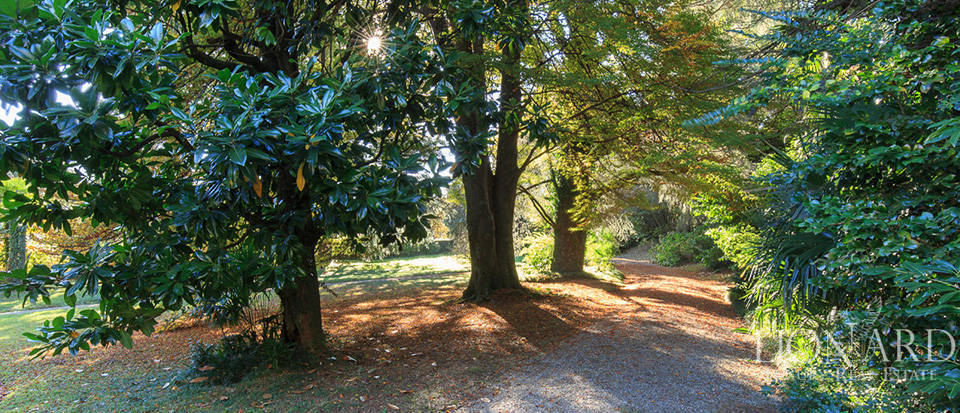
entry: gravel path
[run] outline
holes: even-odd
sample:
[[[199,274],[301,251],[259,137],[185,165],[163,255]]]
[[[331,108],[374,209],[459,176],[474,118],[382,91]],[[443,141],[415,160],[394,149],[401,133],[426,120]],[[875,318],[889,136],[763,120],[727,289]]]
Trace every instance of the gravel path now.
[[[646,260],[644,252],[635,250],[617,258],[614,262],[625,275],[625,285],[615,293],[632,303],[608,319],[584,329],[558,346],[555,351],[537,357],[512,371],[500,382],[491,384],[493,396],[482,398],[462,411],[518,412],[523,411],[580,412],[749,412],[776,411],[776,401],[760,394],[758,386],[781,375],[774,366],[754,362],[755,343],[751,336],[732,332],[743,324],[726,300],[727,285],[713,277],[655,265]]]

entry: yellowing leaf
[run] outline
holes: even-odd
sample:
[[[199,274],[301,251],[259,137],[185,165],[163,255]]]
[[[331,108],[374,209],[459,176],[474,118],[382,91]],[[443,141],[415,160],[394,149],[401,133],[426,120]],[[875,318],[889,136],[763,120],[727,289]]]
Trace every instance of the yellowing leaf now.
[[[262,183],[261,181],[258,177],[257,179],[253,184],[253,189],[254,191],[258,197],[262,197]]]
[[[304,188],[306,183],[303,173],[304,164],[302,162],[298,169],[296,181],[297,186],[300,191],[303,191]]]
[[[171,5],[172,12],[175,13],[177,12],[180,7],[180,0],[176,1]]]

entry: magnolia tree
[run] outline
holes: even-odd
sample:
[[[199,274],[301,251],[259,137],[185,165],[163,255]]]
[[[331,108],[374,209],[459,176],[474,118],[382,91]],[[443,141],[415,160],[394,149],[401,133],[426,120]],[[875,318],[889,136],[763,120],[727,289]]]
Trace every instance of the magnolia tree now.
[[[78,294],[99,295],[99,309],[69,310],[27,336],[43,344],[36,351],[86,350],[91,345],[120,343],[129,347],[132,332],[151,333],[158,317],[166,311],[218,301],[241,308],[253,294],[274,290],[282,303],[282,336],[311,353],[324,349],[315,251],[322,237],[374,232],[385,242],[425,236],[425,201],[440,194],[443,163],[428,147],[449,121],[434,85],[442,83],[442,55],[419,38],[420,30],[404,3],[297,1],[234,0],[2,1],[0,23],[0,100],[19,109],[16,121],[0,130],[0,169],[4,175],[21,175],[29,184],[28,194],[8,196],[4,203],[19,222],[68,231],[72,218],[84,217],[116,228],[123,236],[82,251],[66,251],[61,265],[12,272],[2,289],[36,300],[62,289],[67,303],[73,307]]]

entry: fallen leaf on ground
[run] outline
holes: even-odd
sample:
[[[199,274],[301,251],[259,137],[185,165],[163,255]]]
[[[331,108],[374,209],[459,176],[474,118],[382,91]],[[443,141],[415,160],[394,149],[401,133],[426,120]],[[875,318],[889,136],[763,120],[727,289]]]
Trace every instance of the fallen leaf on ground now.
[[[188,382],[193,383],[199,383],[208,380],[208,377],[202,376],[189,380],[191,381]]]

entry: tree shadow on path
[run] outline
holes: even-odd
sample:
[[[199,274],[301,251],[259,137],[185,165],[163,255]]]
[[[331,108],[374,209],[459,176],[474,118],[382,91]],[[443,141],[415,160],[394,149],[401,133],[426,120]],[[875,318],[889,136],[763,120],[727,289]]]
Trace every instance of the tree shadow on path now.
[[[742,412],[776,411],[776,400],[759,392],[759,385],[779,375],[775,367],[754,361],[754,347],[749,337],[732,331],[742,325],[731,306],[722,299],[727,286],[715,280],[707,280],[685,271],[643,263],[621,263],[618,267],[626,274],[624,285],[611,290],[611,284],[592,280],[574,279],[565,282],[602,289],[624,301],[603,320],[585,328],[564,340],[552,350],[530,360],[508,373],[501,382],[491,386],[493,396],[462,409],[468,411],[561,411],[568,412],[601,411]],[[526,324],[532,319],[559,325],[567,322],[551,312],[531,305],[532,315],[519,315],[515,312],[498,312],[498,305],[486,306],[532,342],[545,340]]]

